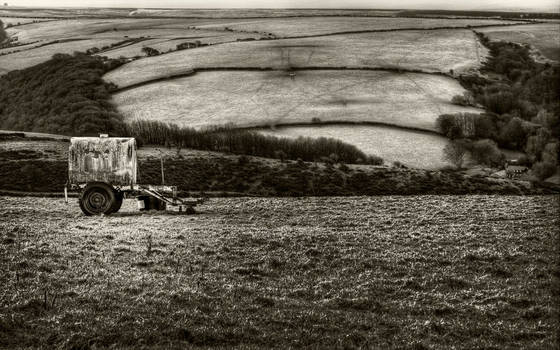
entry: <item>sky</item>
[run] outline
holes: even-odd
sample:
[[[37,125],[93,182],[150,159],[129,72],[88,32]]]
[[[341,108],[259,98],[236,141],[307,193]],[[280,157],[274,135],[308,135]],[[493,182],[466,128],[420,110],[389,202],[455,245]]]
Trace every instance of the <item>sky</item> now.
[[[442,9],[465,10],[526,10],[556,12],[560,12],[560,0],[477,0],[461,1],[439,0],[316,0],[82,0],[78,2],[74,0],[0,0],[12,6],[57,7],[116,7],[139,8],[153,7],[158,8],[287,8],[344,8],[415,9]]]

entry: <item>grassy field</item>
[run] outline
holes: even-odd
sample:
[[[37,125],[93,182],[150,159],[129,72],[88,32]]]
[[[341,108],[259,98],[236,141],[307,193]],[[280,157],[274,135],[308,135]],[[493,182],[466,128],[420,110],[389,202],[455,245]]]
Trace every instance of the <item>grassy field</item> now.
[[[374,126],[333,125],[329,126],[284,127],[273,130],[264,130],[259,132],[269,135],[294,138],[299,136],[310,137],[332,137],[356,146],[365,153],[382,157],[387,164],[391,164],[396,161],[411,167],[422,169],[438,169],[452,164],[442,159],[444,146],[450,141],[446,137],[426,133],[410,131],[392,127]]]
[[[34,17],[65,18],[73,18],[87,16],[97,16],[110,17],[117,16],[122,17],[127,15],[132,9],[120,8],[98,8],[76,7],[65,8],[59,7],[55,8],[23,7],[11,6],[0,8],[0,16],[11,16]]]
[[[139,119],[158,120],[191,127],[200,127],[230,123],[240,126],[261,126],[292,123],[311,123],[314,117],[324,121],[377,122],[432,130],[436,130],[435,121],[439,114],[467,111],[477,111],[477,109],[457,106],[450,103],[452,97],[463,92],[462,87],[454,80],[446,77],[424,74],[357,71],[298,71],[293,81],[285,72],[220,72],[197,73],[193,76],[151,84],[114,94],[114,101],[127,120]]]
[[[185,29],[190,24],[186,21],[181,19],[82,19],[78,20],[66,19],[68,20],[53,21],[30,24],[26,26],[11,28],[6,31],[10,34],[18,36],[18,40],[21,42],[43,40],[47,41],[74,38],[88,38],[95,35],[103,34],[112,38],[117,37],[122,37],[131,33],[136,35],[137,31],[142,31],[144,36],[150,35],[150,32],[163,28],[170,28],[176,31],[181,28]]]
[[[2,17],[0,14],[0,21],[4,24],[4,28],[5,27],[9,25],[16,26],[14,25],[26,24],[36,22],[42,22],[51,20],[52,19],[37,18],[17,17]]]
[[[46,8],[18,7],[11,6],[8,8],[0,8],[0,16],[10,16],[72,18],[88,16],[110,17],[116,17],[120,18],[129,16],[139,18],[150,17],[215,18],[241,18],[262,17],[266,18],[273,17],[300,16],[315,16],[324,15],[331,16],[335,15],[342,16],[392,16],[397,14],[401,11],[395,10],[374,10],[362,9],[358,10],[346,9],[178,9],[140,8],[88,8],[84,7],[80,8],[76,7],[64,8]]]
[[[491,19],[450,19],[416,18],[388,18],[336,17],[314,17],[310,18],[283,18],[249,19],[232,20],[221,23],[202,25],[196,25],[200,28],[229,28],[233,30],[248,31],[254,31],[270,33],[278,37],[287,37],[298,36],[319,35],[369,30],[387,30],[392,29],[415,28],[419,29],[428,28],[449,27],[464,28],[468,26],[475,26],[514,23],[514,22]]]
[[[492,40],[497,40],[531,45],[540,51],[540,53],[548,59],[560,62],[560,23],[549,23],[545,24],[525,25],[519,26],[482,28],[476,30],[485,34]]]
[[[192,43],[198,41],[202,44],[208,44],[210,45],[228,42],[235,42],[238,40],[252,38],[256,39],[261,37],[257,34],[236,33],[198,30],[185,30],[180,32],[175,31],[164,37],[146,40],[139,43],[126,46],[101,53],[99,55],[105,56],[113,58],[126,57],[145,56],[145,54],[141,51],[143,47],[151,47],[163,53],[169,50],[176,50],[176,45],[187,42]]]
[[[285,17],[293,16],[295,17],[304,16],[302,17],[327,15],[328,16],[358,16],[362,17],[375,16],[392,16],[398,14],[399,10],[373,10],[365,9],[361,10],[343,9],[157,9],[145,8],[131,11],[129,15],[139,17],[146,16],[179,17],[221,18],[245,18],[260,17],[264,18]]]
[[[60,199],[0,197],[0,269],[0,347],[15,349],[32,347],[55,348],[139,348],[178,349],[187,347],[260,349],[281,348],[490,349],[556,349],[559,283],[557,240],[559,236],[558,197],[448,196],[276,199],[211,199],[194,217],[168,213],[139,214],[133,201],[126,200],[121,213],[110,217],[84,217],[73,198],[68,206]]]
[[[119,41],[119,39],[98,39],[92,40],[86,39],[84,40],[75,40],[64,42],[51,44],[39,47],[25,48],[14,47],[6,49],[8,51],[19,51],[16,52],[0,56],[0,75],[8,72],[14,70],[27,68],[44,62],[50,59],[54,54],[61,53],[71,54],[76,51],[84,51],[93,47],[108,46]]]
[[[442,30],[440,31],[410,31],[340,35],[315,38],[232,43],[176,52],[132,62],[107,74],[104,78],[122,87],[175,74],[179,74],[194,68],[215,67],[270,67],[285,68],[289,66],[300,67],[334,67],[412,69],[447,73],[452,69],[459,73],[479,67],[488,52],[476,39],[473,33],[467,30]]]

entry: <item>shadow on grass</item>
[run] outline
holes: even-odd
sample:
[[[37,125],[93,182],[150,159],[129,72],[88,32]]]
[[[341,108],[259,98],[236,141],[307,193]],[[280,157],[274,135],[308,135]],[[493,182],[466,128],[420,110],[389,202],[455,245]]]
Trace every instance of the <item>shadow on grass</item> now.
[[[137,217],[152,216],[156,217],[163,216],[182,216],[193,217],[201,215],[207,213],[198,212],[198,211],[193,214],[189,214],[185,212],[163,210],[163,211],[152,210],[150,211],[140,211],[120,212],[111,214],[110,217]]]

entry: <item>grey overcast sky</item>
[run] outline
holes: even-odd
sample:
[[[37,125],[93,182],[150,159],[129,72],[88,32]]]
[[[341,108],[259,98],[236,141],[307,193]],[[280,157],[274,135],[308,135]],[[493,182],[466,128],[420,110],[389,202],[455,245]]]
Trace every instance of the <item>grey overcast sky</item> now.
[[[494,10],[526,10],[556,12],[560,12],[560,0],[466,0],[462,1],[442,0],[319,0],[83,0],[79,1],[73,0],[0,0],[12,6],[57,7],[113,7],[144,8],[148,7],[157,8],[279,8],[344,8],[415,9]]]

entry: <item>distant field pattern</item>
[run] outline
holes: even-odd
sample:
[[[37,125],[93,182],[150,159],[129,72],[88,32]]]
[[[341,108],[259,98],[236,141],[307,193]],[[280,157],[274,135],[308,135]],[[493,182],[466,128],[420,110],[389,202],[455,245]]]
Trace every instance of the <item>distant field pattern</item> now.
[[[522,25],[518,26],[482,28],[477,30],[487,35],[492,40],[506,41],[532,45],[542,53],[546,58],[560,62],[560,23],[548,23],[546,24]]]
[[[488,52],[476,39],[470,30],[439,30],[437,31],[408,31],[341,35],[312,38],[231,43],[175,52],[165,55],[148,58],[132,62],[106,74],[105,79],[123,87],[154,79],[183,73],[192,69],[211,67],[263,68],[268,67],[279,68],[306,67],[390,68],[407,70],[414,69],[430,72],[448,72],[452,69],[458,72],[478,68]]]
[[[281,37],[320,35],[335,33],[358,31],[399,29],[408,28],[423,29],[432,28],[449,27],[464,28],[468,26],[476,26],[515,23],[515,22],[491,19],[462,19],[408,18],[383,18],[379,17],[375,18],[354,17],[313,17],[304,19],[298,18],[283,18],[249,19],[224,21],[220,23],[204,25],[199,25],[200,28],[219,28],[223,29],[226,27],[233,30],[265,32]]]
[[[164,53],[170,50],[176,50],[177,44],[188,43],[194,44],[197,40],[202,44],[209,44],[209,45],[227,42],[234,42],[239,39],[254,38],[259,38],[260,36],[256,34],[252,35],[224,32],[197,30],[185,30],[181,36],[165,36],[147,40],[120,48],[116,48],[99,54],[100,55],[113,58],[126,57],[145,56],[145,52],[142,52],[142,48],[146,47],[150,47],[155,49],[162,53]]]
[[[238,126],[256,126],[301,123],[311,123],[315,117],[323,121],[378,122],[435,131],[435,119],[441,114],[479,110],[451,105],[450,100],[454,95],[462,94],[464,90],[455,80],[446,77],[423,74],[359,71],[300,71],[291,79],[285,72],[232,71],[228,72],[206,72],[183,78],[151,84],[114,94],[115,103],[128,120],[142,119],[157,120],[196,128],[232,123]]]
[[[31,23],[38,22],[42,22],[52,20],[50,19],[38,18],[16,17],[2,17],[0,14],[0,20],[4,25],[4,27],[21,25]]]
[[[12,70],[27,68],[46,61],[50,59],[54,54],[61,53],[71,54],[76,51],[84,51],[92,47],[109,45],[116,42],[116,40],[110,39],[104,39],[90,40],[86,39],[52,44],[36,48],[32,47],[36,45],[29,45],[33,48],[23,50],[18,52],[0,56],[0,75]],[[20,50],[20,48],[17,47],[6,49],[12,51]]]

